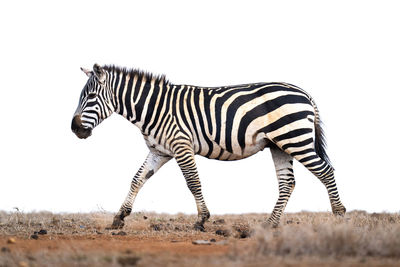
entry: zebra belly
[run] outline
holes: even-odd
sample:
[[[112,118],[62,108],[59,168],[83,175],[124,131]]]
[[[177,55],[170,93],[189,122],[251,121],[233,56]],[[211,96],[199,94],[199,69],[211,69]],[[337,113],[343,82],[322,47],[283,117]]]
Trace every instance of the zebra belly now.
[[[210,159],[222,160],[227,161],[231,161],[243,159],[251,156],[262,150],[266,147],[268,147],[269,142],[270,141],[264,138],[260,138],[260,139],[251,144],[247,144],[244,150],[243,149],[241,154],[237,153],[230,152],[224,147],[214,142],[212,142],[213,144],[212,153],[204,153],[204,151],[199,151],[198,155],[201,155]]]
[[[147,146],[148,146],[151,151],[156,151],[160,154],[165,155],[172,157],[175,155],[173,153],[167,145],[167,141],[165,145],[163,145],[159,144],[152,136],[144,136],[145,141]]]

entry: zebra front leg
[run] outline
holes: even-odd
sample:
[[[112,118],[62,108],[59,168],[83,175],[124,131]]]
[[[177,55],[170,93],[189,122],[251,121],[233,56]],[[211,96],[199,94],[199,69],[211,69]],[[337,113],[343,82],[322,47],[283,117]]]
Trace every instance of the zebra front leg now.
[[[198,219],[194,226],[195,229],[201,231],[205,231],[204,224],[209,218],[210,214],[203,198],[201,189],[201,185],[197,170],[193,152],[191,148],[182,147],[177,149],[177,154],[175,157],[178,164],[185,178],[188,187],[195,199],[197,207],[198,215]]]
[[[112,224],[111,229],[121,229],[124,225],[124,218],[131,213],[133,204],[136,196],[143,185],[157,170],[169,160],[172,158],[168,156],[164,156],[150,152],[142,165],[132,180],[129,192],[119,211],[115,216]]]
[[[275,146],[270,149],[274,163],[279,186],[279,197],[274,208],[272,213],[270,217],[267,221],[267,224],[273,227],[277,227],[280,221],[280,218],[284,210],[292,192],[295,186],[295,181],[293,171],[293,157],[284,152]]]

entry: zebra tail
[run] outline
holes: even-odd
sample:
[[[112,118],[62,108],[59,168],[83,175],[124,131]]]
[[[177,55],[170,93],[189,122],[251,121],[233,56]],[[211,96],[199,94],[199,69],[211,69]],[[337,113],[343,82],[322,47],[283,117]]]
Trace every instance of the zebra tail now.
[[[314,122],[315,128],[315,140],[314,144],[317,155],[333,168],[333,167],[329,158],[326,151],[326,147],[327,147],[326,143],[326,139],[324,131],[322,127],[323,124],[320,118],[319,111],[315,103],[311,97],[311,101],[315,111],[315,118]]]
[[[333,167],[329,158],[326,151],[326,138],[324,132],[322,128],[322,123],[319,119],[318,122],[316,119],[315,124],[315,148],[317,155],[333,168]]]

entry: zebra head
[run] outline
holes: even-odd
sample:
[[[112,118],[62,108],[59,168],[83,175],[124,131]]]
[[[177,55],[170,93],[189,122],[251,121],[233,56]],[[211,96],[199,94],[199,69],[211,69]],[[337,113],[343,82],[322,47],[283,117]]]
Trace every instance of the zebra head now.
[[[104,69],[97,64],[93,65],[93,71],[81,68],[81,69],[89,78],[81,93],[78,106],[72,119],[71,129],[78,137],[84,139],[90,136],[93,129],[105,119],[111,115],[115,111],[112,95],[112,91],[107,80],[108,74]]]

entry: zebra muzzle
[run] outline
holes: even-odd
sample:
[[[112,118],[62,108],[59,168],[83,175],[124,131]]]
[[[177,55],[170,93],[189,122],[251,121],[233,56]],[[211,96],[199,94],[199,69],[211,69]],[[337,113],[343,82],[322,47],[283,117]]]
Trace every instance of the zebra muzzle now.
[[[80,116],[79,115],[75,115],[73,118],[71,125],[71,130],[75,133],[77,137],[81,139],[85,139],[91,135],[92,130],[89,128],[87,128],[83,127]]]

